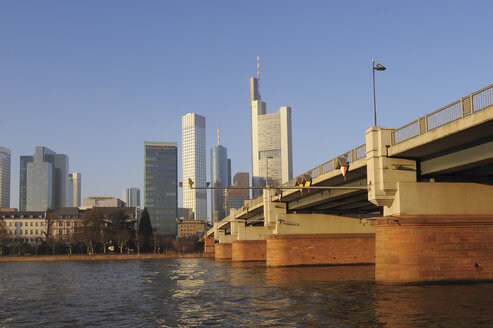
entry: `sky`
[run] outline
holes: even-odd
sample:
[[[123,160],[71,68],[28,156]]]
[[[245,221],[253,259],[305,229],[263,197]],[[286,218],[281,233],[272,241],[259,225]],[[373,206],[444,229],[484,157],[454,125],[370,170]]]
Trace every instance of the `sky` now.
[[[82,197],[101,195],[120,197],[122,189],[132,187],[143,189],[143,145],[145,140],[178,142],[181,154],[181,117],[192,111],[206,117],[207,161],[209,166],[210,148],[216,144],[216,128],[220,124],[221,144],[225,146],[232,161],[232,172],[251,172],[249,78],[256,75],[256,57],[260,55],[260,91],[269,113],[276,112],[280,106],[290,106],[292,111],[293,171],[296,176],[364,143],[364,132],[373,125],[372,58],[387,67],[386,71],[376,73],[377,125],[398,128],[459,98],[493,83],[491,16],[493,2],[486,1],[431,1],[149,1],[100,0],[77,1],[0,0],[0,145],[12,151],[11,207],[19,207],[19,155],[33,155],[35,146],[41,145],[68,156],[70,172],[82,172]]]

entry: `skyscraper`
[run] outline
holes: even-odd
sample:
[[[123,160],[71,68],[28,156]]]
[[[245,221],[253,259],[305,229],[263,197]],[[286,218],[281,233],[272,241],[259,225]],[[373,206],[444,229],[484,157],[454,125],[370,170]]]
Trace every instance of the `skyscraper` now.
[[[9,149],[0,146],[0,208],[10,208],[10,190],[11,168],[11,153]]]
[[[177,232],[177,224],[176,220],[177,216],[178,201],[177,164],[177,143],[171,142],[160,142],[144,141],[144,207],[146,207],[150,216],[152,226],[155,232],[164,235],[175,236]]]
[[[274,184],[281,184],[289,181],[292,177],[292,150],[291,127],[291,107],[281,107],[277,113],[269,114],[266,113],[266,103],[261,100],[258,88],[259,87],[258,78],[251,77],[250,82],[251,122],[252,178],[252,186],[256,187]],[[253,198],[262,194],[262,190],[258,189],[253,189]]]
[[[182,117],[182,162],[183,186],[183,208],[192,208],[194,213],[195,220],[207,220],[207,192],[203,189],[190,189],[187,182],[189,178],[194,182],[194,186],[199,187],[206,187],[206,141],[205,130],[206,120],[203,116],[193,113],[188,113]]]
[[[122,196],[121,200],[125,202],[127,207],[135,207],[139,206],[140,208],[140,189],[136,188],[127,188],[122,190]]]
[[[27,194],[27,167],[28,163],[32,163],[33,161],[33,156],[20,156],[20,174],[19,197],[19,210],[22,211],[26,211],[27,207],[26,208]]]
[[[233,208],[240,208],[243,204],[245,200],[249,199],[249,192],[248,188],[243,190],[229,190],[226,197],[227,209],[226,215],[229,215],[230,210]],[[233,187],[249,187],[249,172],[238,172],[233,179]]]
[[[230,162],[227,157],[227,148],[220,145],[219,134],[219,126],[218,128],[218,137],[217,144],[211,148],[211,183],[212,187],[228,187],[230,184]],[[212,197],[211,206],[211,212],[212,222],[218,222],[224,218],[227,214],[227,206],[225,201],[226,195],[226,190],[217,189],[213,189],[211,193]]]
[[[19,201],[21,210],[25,205],[25,209],[29,211],[36,211],[45,210],[48,208],[57,209],[61,207],[73,205],[67,203],[68,162],[68,156],[63,154],[58,154],[46,147],[40,146],[36,146],[34,156],[21,156],[20,167],[20,192]]]
[[[67,197],[67,202],[69,205],[66,206],[80,207],[81,205],[81,173],[75,172],[70,174],[69,174],[68,178]]]

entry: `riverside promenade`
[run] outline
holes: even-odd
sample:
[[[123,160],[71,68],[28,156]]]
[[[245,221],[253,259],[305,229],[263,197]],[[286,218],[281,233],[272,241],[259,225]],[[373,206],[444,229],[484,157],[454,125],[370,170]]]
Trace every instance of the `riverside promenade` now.
[[[169,252],[165,254],[109,254],[87,255],[80,254],[72,255],[41,255],[37,256],[33,255],[23,256],[0,256],[0,262],[28,262],[51,261],[87,261],[110,260],[122,260],[167,259],[190,258],[213,258],[215,254],[197,253],[187,253]]]

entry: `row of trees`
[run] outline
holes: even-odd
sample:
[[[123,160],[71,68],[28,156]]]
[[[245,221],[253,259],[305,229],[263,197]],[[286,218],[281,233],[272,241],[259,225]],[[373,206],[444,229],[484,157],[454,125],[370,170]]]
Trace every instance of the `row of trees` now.
[[[144,208],[138,227],[135,220],[127,215],[123,209],[116,210],[111,212],[96,207],[84,212],[74,227],[74,233],[69,235],[56,235],[52,233],[56,227],[58,218],[54,215],[54,211],[47,211],[45,238],[38,238],[33,241],[9,235],[4,223],[0,218],[0,254],[10,254],[14,255],[23,254],[59,254],[86,253],[90,255],[98,253],[106,253],[110,251],[124,252],[134,250],[138,253],[143,252],[152,252],[156,253],[165,252],[169,250],[188,251],[199,249],[194,241],[177,241],[172,237],[154,234],[148,210]]]

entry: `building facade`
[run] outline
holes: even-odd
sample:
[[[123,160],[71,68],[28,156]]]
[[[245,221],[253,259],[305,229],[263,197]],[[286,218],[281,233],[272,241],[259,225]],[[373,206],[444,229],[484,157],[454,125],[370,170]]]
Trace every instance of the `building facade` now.
[[[147,209],[150,217],[152,226],[155,232],[163,235],[172,236],[176,236],[177,232],[177,223],[176,223],[178,204],[178,178],[177,143],[171,142],[157,142],[145,141],[144,146],[144,205]]]
[[[187,238],[195,238],[204,236],[209,226],[208,227],[207,221],[199,220],[180,220],[178,224],[178,233],[177,235],[178,239]]]
[[[194,216],[196,220],[207,220],[207,191],[203,189],[190,189],[187,182],[189,178],[193,181],[195,187],[206,187],[206,137],[205,135],[206,121],[205,117],[194,113],[189,113],[182,117],[182,175],[183,179],[182,198],[184,208],[192,208],[194,212]]]
[[[227,148],[220,145],[218,139],[218,144],[211,148],[211,187],[228,187],[230,184],[230,167],[227,155]],[[213,189],[211,192],[212,199],[211,200],[211,214],[212,222],[218,222],[227,216],[226,194],[227,190],[217,189]]]
[[[125,203],[121,200],[119,198],[108,196],[91,196],[89,197],[85,197],[83,200],[83,208],[86,209],[94,207],[125,207]]]
[[[136,188],[127,188],[122,190],[122,201],[125,202],[127,207],[135,207],[139,206],[140,208],[140,189]]]
[[[236,209],[242,207],[244,203],[244,201],[249,199],[249,192],[248,188],[243,190],[228,190],[226,198],[227,210],[226,215],[229,215],[231,209]],[[239,172],[234,175],[233,181],[233,187],[249,187],[249,172]]]
[[[10,191],[11,169],[11,152],[8,148],[0,147],[0,208],[10,208]]]
[[[261,100],[258,88],[258,79],[251,77],[250,82],[251,122],[251,140],[252,162],[252,186],[257,187],[288,182],[292,177],[292,148],[291,125],[291,107],[281,107],[277,113],[267,114],[266,103]],[[253,198],[262,194],[262,189],[253,189]]]
[[[72,203],[67,201],[68,172],[68,156],[64,154],[57,154],[49,148],[41,146],[36,146],[34,156],[21,156],[20,167],[20,171],[19,206],[21,210],[36,211],[46,210],[48,208],[55,209],[72,205]]]
[[[68,206],[79,207],[81,206],[81,173],[75,172],[74,173],[70,173],[68,177],[67,196],[67,203],[71,205]]]

